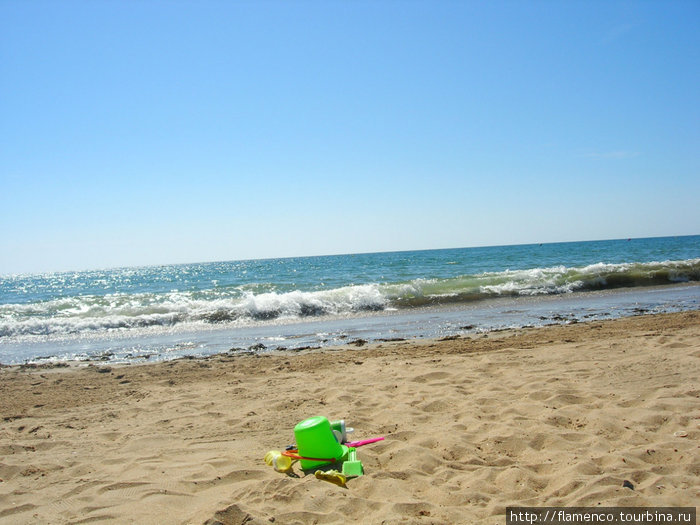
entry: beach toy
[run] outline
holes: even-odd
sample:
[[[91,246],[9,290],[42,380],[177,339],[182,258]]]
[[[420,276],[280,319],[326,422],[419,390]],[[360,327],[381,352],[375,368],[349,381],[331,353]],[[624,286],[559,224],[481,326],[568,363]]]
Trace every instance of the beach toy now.
[[[356,441],[347,444],[347,434],[353,431],[352,427],[347,429],[344,419],[331,422],[323,416],[314,416],[299,423],[293,428],[297,446],[292,445],[282,452],[275,450],[269,451],[265,456],[265,462],[279,472],[288,472],[291,468],[294,460],[299,460],[302,470],[309,470],[319,466],[342,462],[342,472],[335,471],[317,472],[316,477],[344,486],[347,478],[363,476],[363,464],[357,459],[356,447],[362,446],[384,440],[384,437],[380,437]]]
[[[315,416],[298,423],[294,429],[298,455],[302,469],[307,470],[319,466],[339,461],[347,457],[348,447],[340,444],[335,438],[328,419],[322,416]]]
[[[347,477],[343,474],[335,470],[330,470],[325,472],[321,470],[317,470],[315,473],[315,478],[327,481],[342,487],[346,486]]]
[[[276,450],[272,450],[265,455],[264,460],[267,465],[271,466],[278,472],[286,472],[290,470],[292,465],[292,458],[289,457],[281,452]]]
[[[374,438],[347,443],[346,442],[346,446],[355,448],[369,444],[381,441],[385,439],[384,437],[376,437],[378,438]]]
[[[345,420],[339,420],[337,421],[331,421],[330,424],[332,431],[335,436],[337,441],[342,444],[346,443],[347,439],[347,434],[352,433],[355,429],[348,427],[346,427]]]
[[[346,477],[358,477],[363,475],[363,467],[361,461],[357,460],[356,453],[356,449],[350,447],[347,459],[343,463],[342,470],[342,474]]]

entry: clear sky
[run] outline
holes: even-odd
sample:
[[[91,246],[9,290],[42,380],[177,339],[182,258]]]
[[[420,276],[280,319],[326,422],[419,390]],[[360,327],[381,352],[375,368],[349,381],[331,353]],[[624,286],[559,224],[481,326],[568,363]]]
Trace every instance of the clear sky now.
[[[44,1],[0,0],[0,273],[359,252],[689,234],[700,234],[700,2],[411,1]]]

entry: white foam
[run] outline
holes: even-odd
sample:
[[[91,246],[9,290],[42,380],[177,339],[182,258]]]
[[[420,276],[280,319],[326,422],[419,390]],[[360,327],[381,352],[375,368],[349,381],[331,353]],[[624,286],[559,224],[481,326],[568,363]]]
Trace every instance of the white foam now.
[[[248,323],[274,319],[296,319],[320,315],[335,316],[365,311],[394,310],[398,307],[423,304],[427,302],[446,302],[493,296],[529,296],[567,293],[578,290],[607,286],[610,279],[614,277],[624,283],[627,278],[651,282],[659,278],[668,282],[681,282],[698,279],[700,259],[693,260],[622,264],[597,263],[578,268],[559,266],[478,274],[446,279],[417,279],[402,283],[350,285],[326,290],[254,293],[254,290],[271,290],[271,284],[244,285],[234,288],[219,288],[201,291],[173,291],[166,293],[113,294],[102,296],[79,296],[25,304],[0,304],[0,338],[62,336],[87,333],[126,331],[138,328],[169,327],[181,324]]]

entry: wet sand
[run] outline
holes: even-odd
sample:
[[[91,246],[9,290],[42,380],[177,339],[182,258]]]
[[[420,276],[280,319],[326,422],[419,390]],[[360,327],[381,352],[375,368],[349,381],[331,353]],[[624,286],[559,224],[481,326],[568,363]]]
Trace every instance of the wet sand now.
[[[505,506],[694,506],[700,499],[700,311],[501,332],[442,340],[413,340],[254,357],[225,355],[147,365],[66,367],[3,367],[0,374],[0,523],[354,523],[505,523]],[[293,475],[279,474],[261,460],[266,451],[292,444],[294,424],[314,414],[345,420],[356,429],[353,440],[385,435],[387,440],[357,449],[367,474],[339,487],[305,474],[295,465]]]

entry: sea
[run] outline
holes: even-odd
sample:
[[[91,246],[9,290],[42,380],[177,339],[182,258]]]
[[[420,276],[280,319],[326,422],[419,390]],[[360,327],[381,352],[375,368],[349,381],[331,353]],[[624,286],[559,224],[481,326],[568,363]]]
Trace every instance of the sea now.
[[[199,263],[36,274],[0,276],[0,364],[62,363],[67,361],[136,363],[221,354],[251,354],[352,344],[359,352],[365,343],[413,338],[437,338],[483,333],[504,329],[580,322],[646,314],[700,309],[700,235],[688,236],[500,246]]]

